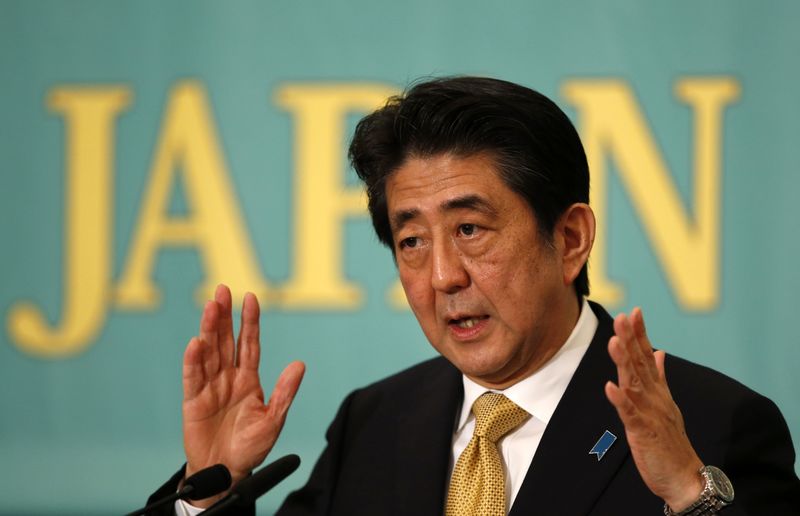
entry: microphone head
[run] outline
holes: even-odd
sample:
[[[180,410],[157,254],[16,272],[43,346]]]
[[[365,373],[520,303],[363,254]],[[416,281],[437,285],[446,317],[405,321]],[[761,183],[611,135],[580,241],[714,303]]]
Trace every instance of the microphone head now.
[[[188,478],[184,483],[184,488],[185,493],[181,498],[189,498],[195,500],[199,500],[216,495],[230,488],[232,480],[228,468],[222,464],[217,464],[199,471]]]
[[[299,467],[300,463],[300,457],[294,454],[290,454],[281,458],[266,466],[251,476],[241,481],[233,488],[232,493],[239,495],[244,502],[251,503],[287,477]]]

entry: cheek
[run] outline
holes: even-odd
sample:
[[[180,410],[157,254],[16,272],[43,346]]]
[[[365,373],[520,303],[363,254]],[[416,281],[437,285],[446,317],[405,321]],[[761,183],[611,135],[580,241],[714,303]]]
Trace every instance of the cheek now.
[[[401,280],[409,306],[423,332],[430,343],[438,350],[437,344],[441,336],[437,321],[435,301],[435,296],[432,289],[425,287],[424,283],[405,280],[401,276]]]
[[[514,240],[513,245],[488,254],[471,264],[470,274],[479,290],[499,309],[504,313],[526,312],[529,308],[528,304],[533,299],[548,296],[552,281],[550,277],[555,271],[551,256],[545,253],[532,252],[530,240]]]
[[[406,296],[407,301],[417,317],[423,316],[432,309],[428,307],[432,304],[433,294],[428,282],[419,273],[400,270],[399,273],[400,281]]]
[[[506,288],[519,272],[522,265],[521,259],[522,259],[521,253],[515,253],[507,248],[496,248],[476,259],[468,259],[465,263],[465,267],[469,272],[470,277],[477,283],[485,288]]]

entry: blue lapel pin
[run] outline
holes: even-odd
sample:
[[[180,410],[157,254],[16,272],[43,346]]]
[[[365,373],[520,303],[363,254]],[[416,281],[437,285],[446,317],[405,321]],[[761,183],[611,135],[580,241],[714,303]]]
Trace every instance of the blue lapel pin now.
[[[596,454],[598,462],[601,460],[606,453],[616,440],[617,438],[614,434],[607,430],[606,430],[590,451],[589,454]]]

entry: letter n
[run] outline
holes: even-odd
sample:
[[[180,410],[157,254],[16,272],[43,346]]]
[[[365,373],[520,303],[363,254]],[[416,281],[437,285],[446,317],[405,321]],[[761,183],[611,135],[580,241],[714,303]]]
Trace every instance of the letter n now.
[[[573,80],[563,86],[563,95],[578,108],[580,128],[592,176],[591,201],[598,219],[597,238],[589,269],[593,295],[599,301],[617,305],[623,298],[622,288],[607,277],[607,213],[608,185],[607,158],[613,158],[623,186],[628,193],[679,304],[686,310],[709,310],[715,307],[719,298],[720,221],[722,124],[724,108],[739,97],[739,84],[729,76],[703,78],[686,78],[678,81],[675,89],[678,97],[690,106],[694,114],[693,128],[695,145],[690,209],[685,208],[669,171],[630,88],[621,80]]]

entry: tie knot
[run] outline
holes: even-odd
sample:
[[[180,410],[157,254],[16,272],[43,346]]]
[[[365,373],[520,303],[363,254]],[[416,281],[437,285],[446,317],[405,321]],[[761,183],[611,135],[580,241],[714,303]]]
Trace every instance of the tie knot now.
[[[472,410],[476,417],[475,435],[485,437],[494,443],[527,419],[529,414],[502,394],[487,392],[479,397],[473,404]]]

